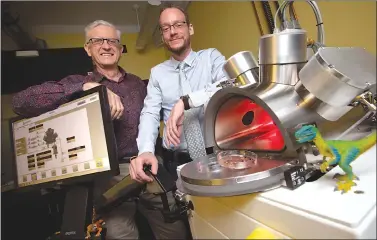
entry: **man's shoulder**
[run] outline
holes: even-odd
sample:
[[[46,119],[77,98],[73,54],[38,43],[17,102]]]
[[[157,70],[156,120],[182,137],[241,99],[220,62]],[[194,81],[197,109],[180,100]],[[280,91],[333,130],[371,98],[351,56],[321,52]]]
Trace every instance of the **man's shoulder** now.
[[[216,48],[206,48],[208,49],[203,49],[199,50],[196,52],[198,56],[210,56],[215,53],[216,54],[222,55],[220,51]]]
[[[88,76],[89,74],[90,76],[90,72],[89,71],[86,75],[84,74],[71,74],[66,76],[65,78],[84,78]]]
[[[127,73],[127,77],[132,78],[130,79],[138,80],[142,81],[142,79],[138,76],[135,74],[128,72]]]
[[[62,79],[61,80],[66,82],[69,83],[75,83],[84,81],[89,75],[90,77],[90,73],[86,74],[87,75],[83,74],[72,74],[68,75]]]
[[[127,78],[128,78],[134,82],[135,84],[136,82],[136,86],[143,88],[147,87],[146,86],[142,79],[137,75],[132,73],[127,72]]]

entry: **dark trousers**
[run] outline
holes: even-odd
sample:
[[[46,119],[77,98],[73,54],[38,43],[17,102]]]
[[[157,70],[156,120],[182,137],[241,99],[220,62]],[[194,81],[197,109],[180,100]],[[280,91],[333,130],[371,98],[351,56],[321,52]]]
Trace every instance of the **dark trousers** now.
[[[162,148],[162,153],[163,165],[174,178],[176,181],[178,177],[177,175],[177,171],[176,171],[178,166],[192,161],[188,152],[180,151],[173,151]]]
[[[123,202],[122,204],[109,211],[107,211],[101,214],[106,223],[107,231],[107,239],[139,239],[139,230],[136,225],[135,220],[135,214],[137,210],[146,218],[154,235],[155,239],[192,239],[189,223],[187,218],[173,223],[165,223],[163,217],[161,210],[163,209],[161,197],[157,195],[143,191],[135,194],[139,200],[135,202],[132,198]],[[177,175],[176,170],[177,166],[192,161],[188,154],[189,153],[179,152],[181,153],[164,150],[162,156],[164,166],[177,180]],[[120,160],[119,161],[121,174],[111,179],[113,181],[100,181],[105,185],[111,182],[117,182],[129,175],[128,169],[129,163],[129,159],[126,157]],[[170,207],[174,209],[175,204],[175,200],[172,193],[168,192],[168,202]]]

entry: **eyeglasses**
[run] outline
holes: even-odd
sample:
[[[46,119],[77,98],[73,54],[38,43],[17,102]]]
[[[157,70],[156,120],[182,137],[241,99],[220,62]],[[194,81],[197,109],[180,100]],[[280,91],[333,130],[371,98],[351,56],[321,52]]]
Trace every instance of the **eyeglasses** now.
[[[187,22],[183,21],[179,22],[177,22],[171,25],[166,25],[160,26],[160,28],[161,32],[165,33],[171,30],[171,26],[172,27],[175,29],[179,29],[186,25]]]
[[[118,46],[120,45],[120,41],[118,39],[108,38],[92,38],[88,40],[88,43],[92,43],[94,45],[102,45],[104,42],[106,40],[108,44],[114,46]]]

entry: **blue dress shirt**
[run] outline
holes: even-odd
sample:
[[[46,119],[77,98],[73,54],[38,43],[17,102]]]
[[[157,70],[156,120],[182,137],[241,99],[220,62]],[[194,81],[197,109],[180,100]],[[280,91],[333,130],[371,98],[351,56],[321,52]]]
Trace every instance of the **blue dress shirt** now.
[[[164,129],[163,136],[163,147],[169,149],[165,141],[165,137],[166,123],[173,107],[180,98],[179,69],[180,62],[171,57],[170,59],[152,68],[147,89],[147,95],[144,101],[144,106],[141,113],[137,141],[139,151],[139,155],[145,152],[150,152],[154,153],[156,139],[159,133],[158,128],[160,124],[160,111],[162,108],[163,114]],[[190,54],[182,61],[185,62],[184,73],[191,86],[191,92],[189,95],[191,107],[203,107],[214,93],[221,88],[217,86],[219,82],[229,79],[227,75],[223,70],[223,66],[226,61],[224,56],[216,49],[212,48],[196,52],[191,50]],[[187,146],[183,131],[180,140],[180,144],[176,149],[186,150]],[[198,117],[203,131],[203,125],[204,109]]]

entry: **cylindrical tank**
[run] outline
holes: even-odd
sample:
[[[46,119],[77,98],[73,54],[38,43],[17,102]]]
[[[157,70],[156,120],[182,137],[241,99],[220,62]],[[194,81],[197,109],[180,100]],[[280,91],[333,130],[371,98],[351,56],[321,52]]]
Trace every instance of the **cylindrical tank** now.
[[[321,47],[310,59],[307,64],[303,67],[299,73],[300,85],[296,88],[304,103],[310,102],[311,108],[324,118],[330,121],[336,121],[353,108],[350,105],[355,98],[362,93],[368,90],[375,91],[376,79],[376,58],[371,54],[361,48],[356,48],[344,47],[340,48],[336,47]]]
[[[224,65],[224,70],[228,75],[231,79],[235,79],[236,86],[241,88],[257,86],[259,83],[259,72],[258,74],[259,68],[257,62],[254,57],[252,53],[248,51],[243,51],[237,53],[230,57]]]
[[[307,43],[306,31],[298,29],[287,29],[281,32],[262,36],[260,40],[259,57],[259,63],[260,81],[263,83],[267,82],[274,83],[278,83],[288,85],[295,85],[298,80],[297,74],[300,68],[307,60]]]

